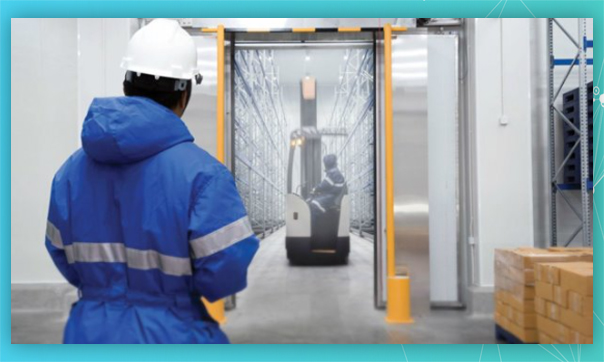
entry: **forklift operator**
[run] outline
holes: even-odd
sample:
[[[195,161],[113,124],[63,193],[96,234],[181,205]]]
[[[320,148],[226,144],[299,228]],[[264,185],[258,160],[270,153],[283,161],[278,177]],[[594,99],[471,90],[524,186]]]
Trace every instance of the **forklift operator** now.
[[[323,157],[323,161],[326,175],[319,185],[318,184],[312,192],[312,198],[310,203],[313,219],[325,213],[326,211],[335,206],[335,202],[344,190],[346,185],[344,176],[337,167],[337,156],[333,154],[329,154]]]

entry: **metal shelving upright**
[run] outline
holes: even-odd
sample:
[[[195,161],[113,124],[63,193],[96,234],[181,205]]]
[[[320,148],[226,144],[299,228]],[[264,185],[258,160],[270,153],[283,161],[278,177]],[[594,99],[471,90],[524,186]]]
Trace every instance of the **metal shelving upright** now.
[[[560,195],[582,223],[573,231],[568,241],[561,245],[568,246],[582,230],[583,232],[583,246],[592,246],[591,231],[591,200],[590,190],[593,190],[593,181],[589,179],[589,147],[587,81],[587,65],[593,65],[593,59],[587,59],[587,48],[593,48],[593,40],[587,40],[586,19],[582,18],[578,20],[578,36],[576,40],[558,20],[549,17],[547,21],[547,26],[549,65],[549,120],[550,142],[551,210],[551,246],[558,246],[558,232],[557,195]],[[555,103],[575,66],[578,68],[580,117],[579,129],[557,108]],[[580,135],[563,162],[558,165],[556,159],[556,113],[559,119]],[[580,146],[580,172],[581,176],[580,185],[559,183],[558,180],[573,151]],[[554,42],[553,37],[554,25],[558,27],[577,49],[576,57],[569,59],[554,58]],[[581,211],[577,210],[566,193],[573,190],[581,190]],[[560,66],[569,66],[562,81],[555,90],[554,69]]]
[[[264,49],[252,50],[236,50],[234,63],[235,75],[234,89],[235,99],[234,125],[235,129],[234,142],[234,171],[236,183],[248,211],[248,215],[253,229],[258,234],[266,235],[284,224],[285,209],[286,153],[288,149],[287,121],[283,105],[282,90],[279,80],[279,72],[273,61],[273,50]]]
[[[346,178],[351,202],[350,224],[352,229],[358,231],[361,235],[374,233],[375,221],[374,198],[375,194],[374,173],[374,108],[375,104],[374,83],[374,54],[373,49],[357,49],[353,48],[346,51],[343,64],[339,73],[339,83],[335,90],[335,102],[329,119],[325,122],[330,129],[344,130],[346,136],[326,138],[324,154],[331,153],[338,155],[340,169]]]

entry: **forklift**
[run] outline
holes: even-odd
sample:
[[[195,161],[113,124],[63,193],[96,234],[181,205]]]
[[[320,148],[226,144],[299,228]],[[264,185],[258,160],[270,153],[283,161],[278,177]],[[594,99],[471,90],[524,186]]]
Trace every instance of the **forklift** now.
[[[317,130],[316,85],[314,78],[306,77],[301,81],[301,127],[293,131],[290,136],[286,204],[286,245],[287,257],[292,265],[320,265],[347,264],[350,250],[350,239],[349,235],[350,223],[350,201],[346,185],[336,199],[333,207],[327,209],[321,217],[312,218],[310,205],[313,197],[313,188],[322,181],[322,138],[328,136],[346,136],[343,132],[336,130]],[[297,150],[300,150],[300,185],[293,191],[293,176],[294,162]]]

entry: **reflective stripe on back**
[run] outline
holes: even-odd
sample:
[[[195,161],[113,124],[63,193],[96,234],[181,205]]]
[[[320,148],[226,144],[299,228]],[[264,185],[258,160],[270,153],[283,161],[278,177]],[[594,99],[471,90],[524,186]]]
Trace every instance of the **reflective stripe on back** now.
[[[76,262],[83,263],[126,263],[129,268],[141,270],[148,270],[157,269],[165,274],[175,276],[181,276],[192,275],[191,258],[176,257],[162,254],[152,250],[142,250],[126,248],[124,244],[118,243],[91,243],[77,242],[64,247],[68,262],[72,264]]]
[[[192,275],[191,262],[189,258],[183,258],[170,256],[161,254],[153,250],[139,250],[127,248],[127,263],[130,268],[145,270],[154,269],[159,269],[166,274],[178,276],[187,275]]]
[[[211,255],[232,245],[249,237],[254,235],[254,234],[247,216],[245,216],[207,235],[193,239],[190,242],[195,258],[201,258]]]
[[[66,245],[65,250],[67,257],[68,263],[81,262],[109,262],[107,263],[115,262],[122,263],[126,262],[126,258],[125,245],[118,243],[86,243],[78,242],[71,245]]]

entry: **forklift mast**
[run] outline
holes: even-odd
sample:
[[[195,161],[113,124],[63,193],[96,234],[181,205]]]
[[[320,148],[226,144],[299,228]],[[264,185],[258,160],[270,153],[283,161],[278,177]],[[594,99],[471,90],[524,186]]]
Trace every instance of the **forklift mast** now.
[[[321,182],[321,137],[318,138],[307,138],[304,143],[304,147],[301,147],[301,196],[306,200],[313,188]],[[300,128],[317,128],[317,101],[316,82],[315,77],[305,76],[300,83],[301,91],[301,107]]]

